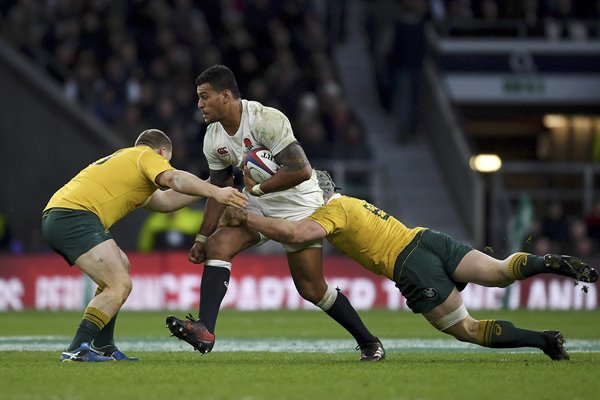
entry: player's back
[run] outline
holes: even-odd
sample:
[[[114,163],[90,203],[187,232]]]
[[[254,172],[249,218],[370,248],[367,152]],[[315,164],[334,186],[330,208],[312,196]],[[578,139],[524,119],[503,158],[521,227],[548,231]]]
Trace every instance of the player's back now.
[[[158,173],[172,168],[166,160],[147,146],[137,146],[120,150],[91,164],[79,173],[53,195],[45,209],[56,207],[91,211],[97,214],[104,226],[108,228],[125,215],[142,205],[157,188],[154,179]]]

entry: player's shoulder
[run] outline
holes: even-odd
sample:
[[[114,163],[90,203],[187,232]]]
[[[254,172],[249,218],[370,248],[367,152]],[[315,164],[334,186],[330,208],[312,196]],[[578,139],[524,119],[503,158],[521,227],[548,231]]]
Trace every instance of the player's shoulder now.
[[[267,106],[257,101],[246,100],[246,105],[248,112],[249,116],[256,119],[283,118],[287,118],[284,113],[277,109],[273,107]]]
[[[204,137],[204,146],[210,146],[220,141],[221,138],[226,134],[219,122],[215,122],[208,125]]]

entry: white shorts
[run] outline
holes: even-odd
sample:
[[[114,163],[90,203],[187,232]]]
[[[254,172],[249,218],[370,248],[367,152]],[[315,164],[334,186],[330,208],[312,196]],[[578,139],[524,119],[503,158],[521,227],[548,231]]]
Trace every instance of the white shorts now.
[[[306,218],[310,215],[318,208],[324,204],[323,193],[318,184],[315,171],[313,171],[312,177],[308,180],[295,187],[282,191],[269,193],[259,197],[248,194],[248,203],[246,210],[250,212],[268,217],[288,219],[296,221]],[[322,239],[298,244],[282,244],[286,252],[291,252],[313,247],[322,247]],[[266,236],[261,234],[261,239],[258,246],[269,240]]]

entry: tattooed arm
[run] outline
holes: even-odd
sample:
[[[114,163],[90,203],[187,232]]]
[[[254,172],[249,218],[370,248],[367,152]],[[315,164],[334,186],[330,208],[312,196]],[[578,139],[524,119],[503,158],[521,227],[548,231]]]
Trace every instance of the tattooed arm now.
[[[287,146],[282,151],[275,155],[276,162],[281,166],[275,175],[266,181],[260,184],[260,189],[265,193],[269,193],[289,189],[311,178],[312,168],[302,148],[299,143],[296,141]],[[253,182],[246,180],[246,186],[253,187]]]

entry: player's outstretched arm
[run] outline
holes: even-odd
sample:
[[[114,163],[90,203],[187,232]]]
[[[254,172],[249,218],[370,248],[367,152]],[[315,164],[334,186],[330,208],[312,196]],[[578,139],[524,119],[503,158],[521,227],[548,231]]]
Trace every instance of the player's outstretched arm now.
[[[257,231],[274,240],[285,243],[301,243],[322,238],[326,236],[326,231],[319,224],[312,220],[308,219],[297,221],[266,217],[257,214],[249,213],[243,210],[227,207],[220,219],[219,226],[229,226],[233,227],[245,225],[252,229]]]
[[[157,176],[156,183],[160,186],[169,188],[172,190],[160,191],[156,191],[152,196],[146,207],[152,210],[166,212],[175,210],[191,203],[201,197],[206,197],[211,198],[222,204],[237,207],[245,207],[247,204],[247,199],[245,195],[241,193],[233,187],[228,187],[220,188],[200,179],[194,175],[186,171],[176,170],[169,170],[163,172]]]

